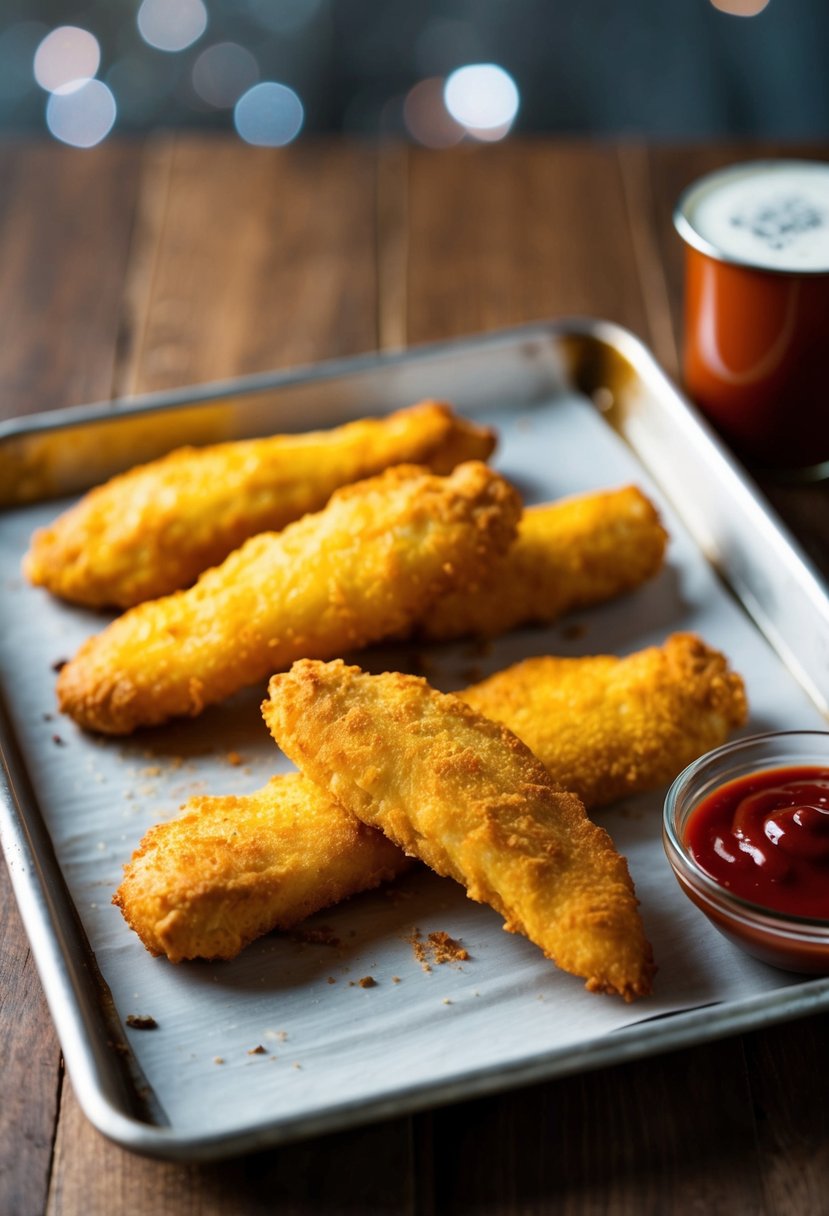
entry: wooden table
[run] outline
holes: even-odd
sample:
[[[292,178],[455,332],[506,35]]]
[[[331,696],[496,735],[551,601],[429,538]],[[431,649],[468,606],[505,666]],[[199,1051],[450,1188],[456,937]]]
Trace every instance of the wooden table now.
[[[279,152],[250,149],[234,139],[167,135],[80,152],[44,142],[0,147],[0,413],[5,416],[480,331],[531,320],[577,314],[613,318],[645,339],[671,374],[676,372],[681,303],[681,251],[670,222],[672,205],[682,187],[705,170],[760,152],[829,153],[829,148],[655,147],[560,141],[513,142],[441,152],[310,142]],[[86,1123],[73,1095],[5,873],[0,866],[0,1208],[4,1216],[129,1213],[133,1216],[281,1213],[531,1214],[814,1213],[829,1211],[829,1016],[822,1015],[712,1044],[211,1166],[177,1166],[145,1160],[112,1146]],[[829,573],[829,488],[768,488],[778,507],[825,573]]]

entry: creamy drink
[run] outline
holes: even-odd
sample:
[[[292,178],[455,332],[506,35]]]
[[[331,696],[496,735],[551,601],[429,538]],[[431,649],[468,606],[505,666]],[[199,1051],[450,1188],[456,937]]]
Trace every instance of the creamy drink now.
[[[712,256],[756,268],[798,273],[829,273],[829,164],[800,161],[754,162],[732,168],[704,179],[685,195],[682,236],[692,243],[696,235],[698,248]]]

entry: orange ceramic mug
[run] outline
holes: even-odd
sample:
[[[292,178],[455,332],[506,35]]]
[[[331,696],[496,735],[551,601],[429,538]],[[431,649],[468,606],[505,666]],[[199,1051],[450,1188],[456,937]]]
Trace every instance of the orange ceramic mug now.
[[[793,160],[742,163],[704,177],[682,193],[673,218],[686,247],[685,320],[683,370],[687,392],[740,455],[767,468],[829,470],[829,163]]]

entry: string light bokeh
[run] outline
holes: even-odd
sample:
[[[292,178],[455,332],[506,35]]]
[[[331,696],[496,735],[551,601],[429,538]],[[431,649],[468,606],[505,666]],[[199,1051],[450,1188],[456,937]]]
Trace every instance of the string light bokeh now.
[[[750,118],[751,104],[784,85],[772,54],[776,49],[791,83],[787,100],[808,88],[813,113],[829,116],[829,90],[821,57],[806,42],[795,74],[784,44],[802,9],[829,10],[825,0],[676,0],[672,6],[653,0],[620,6],[615,0],[510,0],[427,0],[417,5],[395,0],[177,0],[5,0],[0,15],[0,130],[36,131],[76,147],[92,147],[111,135],[179,125],[222,129],[253,145],[280,147],[318,132],[400,137],[436,150],[465,142],[493,143],[522,131],[557,130],[659,133],[685,121],[685,134],[750,130],[752,120],[762,133],[778,134],[773,119]]]

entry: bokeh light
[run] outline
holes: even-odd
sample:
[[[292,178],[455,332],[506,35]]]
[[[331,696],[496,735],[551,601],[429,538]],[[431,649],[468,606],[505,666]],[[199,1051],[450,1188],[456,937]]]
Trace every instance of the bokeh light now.
[[[476,138],[484,140],[495,140],[503,138],[511,128],[519,108],[519,92],[514,80],[504,69],[494,64],[475,64],[459,68],[447,78],[444,88],[444,101],[450,116]]]
[[[239,98],[234,109],[234,123],[239,136],[248,143],[261,146],[278,147],[291,143],[301,131],[304,118],[303,104],[296,92],[287,86],[274,82],[262,82],[249,89]]]
[[[48,129],[55,138],[74,147],[89,148],[101,142],[110,131],[115,121],[117,108],[112,92],[102,81],[90,79],[73,90],[52,93],[47,103],[46,118]]]
[[[464,136],[465,128],[455,121],[447,110],[444,101],[444,79],[440,77],[431,77],[417,83],[406,96],[403,109],[405,127],[411,137],[422,145],[433,148],[449,147],[458,143]]]
[[[743,17],[750,17],[760,14],[768,5],[771,0],[711,0],[713,7],[720,11],[731,15]]]
[[[207,26],[207,11],[202,0],[142,0],[137,17],[138,28],[145,41],[156,49],[168,52],[178,52],[193,44],[204,32]]]
[[[200,98],[217,109],[232,108],[243,93],[258,81],[259,71],[256,60],[249,50],[234,42],[222,42],[205,49],[198,57],[193,67],[192,80],[194,89]]]
[[[101,54],[98,40],[89,31],[73,26],[62,26],[51,31],[38,45],[34,58],[34,73],[37,83],[45,90],[51,93],[67,92],[79,88],[97,73],[100,63]]]

